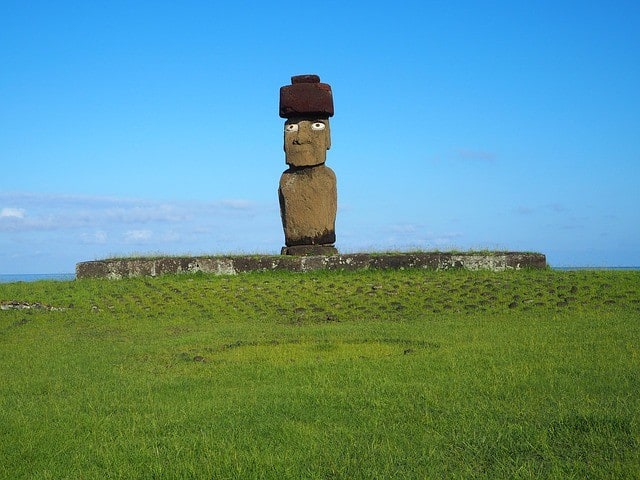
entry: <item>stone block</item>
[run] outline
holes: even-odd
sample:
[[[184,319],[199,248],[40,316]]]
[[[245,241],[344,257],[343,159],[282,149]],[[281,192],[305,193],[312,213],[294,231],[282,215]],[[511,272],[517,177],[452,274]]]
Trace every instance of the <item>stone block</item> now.
[[[295,245],[297,246],[283,247],[280,254],[284,255],[309,256],[330,256],[338,254],[338,250],[332,245]]]
[[[280,90],[280,95],[279,114],[281,118],[304,117],[314,117],[327,118],[333,116],[334,110],[332,91],[330,85],[321,82],[317,75],[301,75],[292,77],[292,85],[283,86]]]

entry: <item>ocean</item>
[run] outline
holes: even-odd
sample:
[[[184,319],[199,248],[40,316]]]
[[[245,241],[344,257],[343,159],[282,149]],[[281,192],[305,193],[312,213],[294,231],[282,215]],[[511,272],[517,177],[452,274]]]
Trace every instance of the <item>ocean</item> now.
[[[31,282],[41,280],[70,281],[75,279],[75,273],[65,273],[63,274],[0,274],[0,283],[27,282]]]

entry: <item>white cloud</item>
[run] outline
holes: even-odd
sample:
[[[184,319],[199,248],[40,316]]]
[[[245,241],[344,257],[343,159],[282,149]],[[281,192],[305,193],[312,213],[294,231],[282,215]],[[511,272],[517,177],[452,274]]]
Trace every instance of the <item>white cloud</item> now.
[[[91,233],[84,233],[80,235],[81,242],[85,244],[104,244],[107,242],[108,236],[106,232],[102,231],[98,231]]]
[[[235,209],[240,209],[245,210],[254,207],[254,202],[246,199],[226,199],[219,202],[223,207],[227,207]]]
[[[266,213],[265,207],[249,199],[224,199],[212,202],[182,201],[169,202],[141,199],[24,193],[0,193],[0,203],[20,203],[29,207],[29,215],[27,219],[25,209],[7,207],[0,209],[0,219],[6,219],[0,226],[0,230],[11,231],[48,231],[81,228],[85,230],[99,229],[105,231],[120,230],[126,225],[164,224],[178,226],[196,223],[207,223],[225,217],[224,222],[234,221],[245,222],[250,218]],[[140,230],[138,227],[130,230]]]
[[[146,243],[151,239],[153,235],[150,230],[131,230],[124,233],[124,238],[127,243]]]
[[[0,212],[0,218],[14,218],[23,219],[25,215],[25,210],[23,209],[6,207],[1,209]]]
[[[184,205],[170,204],[159,204],[140,202],[142,204],[136,205],[126,205],[109,208],[104,211],[105,216],[110,220],[125,223],[144,223],[156,221],[163,222],[179,222],[187,220],[192,216],[191,209]]]
[[[183,238],[181,234],[175,231],[168,231],[163,234],[161,238],[162,241],[165,242],[171,243],[180,241]]]
[[[428,242],[432,244],[437,247],[445,247],[454,246],[456,241],[461,238],[462,238],[463,234],[456,232],[447,232],[437,235],[432,235],[428,238]]]

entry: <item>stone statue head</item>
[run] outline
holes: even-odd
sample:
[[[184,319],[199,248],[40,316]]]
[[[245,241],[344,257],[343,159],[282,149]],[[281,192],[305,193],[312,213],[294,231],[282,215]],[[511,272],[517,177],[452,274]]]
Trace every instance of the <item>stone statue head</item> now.
[[[319,165],[325,163],[326,159],[326,152],[331,146],[329,119],[300,117],[288,119],[285,123],[284,130],[284,149],[286,156],[286,164],[297,167]]]
[[[301,75],[292,77],[292,84],[280,88],[280,117],[286,118],[284,132],[284,148],[287,164],[294,167],[300,167],[320,165],[326,162],[326,152],[331,145],[329,117],[333,115],[333,101],[331,87],[327,84],[321,83],[318,75]]]

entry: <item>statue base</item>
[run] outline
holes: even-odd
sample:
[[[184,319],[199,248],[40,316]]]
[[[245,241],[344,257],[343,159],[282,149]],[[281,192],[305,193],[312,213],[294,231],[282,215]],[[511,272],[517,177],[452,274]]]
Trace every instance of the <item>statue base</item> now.
[[[315,256],[319,255],[326,256],[337,255],[338,251],[334,245],[299,245],[295,246],[288,246],[282,247],[281,251],[281,255],[310,256]]]

